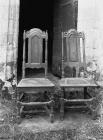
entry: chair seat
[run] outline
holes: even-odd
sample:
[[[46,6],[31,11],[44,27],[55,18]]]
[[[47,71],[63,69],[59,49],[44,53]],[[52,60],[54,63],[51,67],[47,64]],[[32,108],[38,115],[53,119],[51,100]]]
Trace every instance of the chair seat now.
[[[96,87],[97,86],[95,82],[92,80],[90,80],[86,78],[62,78],[59,82],[61,87]]]
[[[54,87],[54,85],[49,79],[45,78],[27,78],[23,79],[19,82],[17,86],[18,88],[23,87]]]

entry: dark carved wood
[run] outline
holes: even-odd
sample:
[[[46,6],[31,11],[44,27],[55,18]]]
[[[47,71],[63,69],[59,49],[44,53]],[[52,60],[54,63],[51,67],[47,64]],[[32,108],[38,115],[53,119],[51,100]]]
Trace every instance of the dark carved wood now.
[[[60,119],[63,120],[64,116],[64,101],[65,103],[64,98],[60,98],[60,106],[61,104],[60,111]]]
[[[70,30],[66,32],[62,32],[62,78],[64,78],[64,73],[65,75],[64,69],[67,65],[68,66],[72,68],[72,72],[75,67],[76,73],[76,77],[78,77],[79,73],[79,69],[82,65],[84,67],[84,71],[86,66],[85,65],[85,38],[83,33],[82,32],[78,32],[74,29],[70,29]],[[81,56],[80,43],[80,39],[82,39],[82,48],[83,60],[81,60]],[[65,40],[66,50],[66,55],[67,59],[64,61],[65,54],[63,53],[65,53],[64,49],[65,51],[64,46],[64,42]]]
[[[64,116],[64,100],[65,94],[64,96],[65,92],[65,89],[63,88],[62,87],[61,91],[60,104],[60,119],[63,120]]]
[[[53,122],[54,120],[54,109],[53,111],[54,106],[54,102],[53,95],[51,97],[51,102],[50,106],[51,104],[50,116],[50,121]]]
[[[44,32],[39,29],[35,28],[33,29],[32,29],[28,31],[25,31],[24,29],[23,40],[23,56],[22,71],[23,75],[22,78],[25,78],[25,69],[28,68],[44,68],[45,70],[45,76],[47,76],[47,54],[48,56],[47,51],[48,53],[47,49],[48,35],[47,31],[45,32]],[[43,60],[43,41],[45,41],[45,55],[44,59],[45,57],[44,63]],[[25,62],[25,58],[26,56],[25,52],[26,48],[26,44],[28,48],[28,57],[27,62]],[[26,38],[28,41],[28,43],[26,43]]]
[[[64,117],[64,109],[65,103],[77,103],[81,104],[79,103],[83,104],[81,103],[85,104],[82,106],[78,105],[80,106],[71,105],[73,106],[68,106],[68,108],[83,108],[81,107],[85,108],[89,108],[94,116],[94,112],[95,112],[92,108],[91,110],[91,105],[90,105],[95,99],[95,97],[87,98],[87,93],[90,94],[87,92],[87,88],[89,87],[93,88],[91,87],[95,88],[97,87],[96,83],[90,80],[89,80],[82,78],[76,78],[72,77],[74,78],[64,78],[60,80],[61,93],[60,104],[60,117],[62,121]],[[84,98],[82,99],[67,99],[67,96],[65,95],[65,91],[69,90],[68,91],[72,88],[73,88],[73,91],[74,91],[78,90],[78,92],[80,88],[84,88]],[[74,93],[76,92],[72,92],[73,95]]]
[[[89,93],[87,92],[87,88],[89,87],[93,87],[93,88],[97,87],[96,82],[95,84],[94,80],[89,80],[88,78],[80,77],[79,78],[80,72],[79,74],[81,66],[82,67],[84,72],[86,69],[85,50],[85,37],[83,32],[78,32],[78,31],[74,29],[71,29],[66,32],[62,32],[62,61],[61,59],[62,64],[62,68],[61,77],[62,77],[60,81],[60,85],[62,92],[61,98],[60,101],[60,113],[63,120],[64,114],[64,109],[65,103],[84,103],[86,106],[88,102],[92,102],[92,101],[94,98],[91,97],[89,100],[87,97]],[[71,99],[69,95],[68,98],[67,99],[67,94],[66,96],[65,91],[69,91],[71,90],[69,89],[73,89],[72,94],[78,93],[79,95],[80,91],[79,89],[84,89],[84,95],[83,99]],[[72,77],[67,78],[65,72],[69,71],[68,72],[72,72],[72,73],[68,75]],[[82,49],[80,45],[80,44],[82,43]],[[70,106],[71,109],[74,106]],[[68,94],[71,93],[69,92],[68,92]],[[81,41],[83,42],[80,42]],[[70,70],[71,69],[73,70]]]
[[[46,32],[41,31],[40,29],[35,28],[28,31],[24,31],[23,40],[23,54],[22,73],[22,78],[20,82],[18,83],[17,88],[17,98],[18,114],[18,118],[20,121],[21,115],[24,112],[32,113],[34,112],[38,112],[41,110],[25,110],[25,107],[31,107],[31,106],[36,108],[40,107],[45,109],[45,111],[49,114],[50,118],[50,121],[53,122],[54,120],[54,110],[53,112],[54,104],[54,100],[52,96],[52,98],[47,101],[44,97],[45,92],[47,92],[48,96],[52,95],[53,97],[54,90],[54,85],[47,77],[47,60],[48,52],[47,48],[48,36],[47,30]],[[45,74],[44,78],[26,78],[25,73],[25,69],[28,68],[35,68],[39,69],[40,68],[44,68],[45,70]],[[25,62],[26,56],[25,52],[26,48],[27,47],[28,47],[28,55],[27,62]],[[28,42],[25,40],[28,39]],[[43,55],[45,54],[45,58]],[[25,44],[27,43],[27,45]],[[45,53],[43,53],[44,51]],[[43,59],[44,57],[44,61]],[[25,100],[24,98],[25,96]],[[43,46],[44,45],[46,46]],[[44,49],[46,50],[43,50]],[[48,107],[49,106],[51,107]]]

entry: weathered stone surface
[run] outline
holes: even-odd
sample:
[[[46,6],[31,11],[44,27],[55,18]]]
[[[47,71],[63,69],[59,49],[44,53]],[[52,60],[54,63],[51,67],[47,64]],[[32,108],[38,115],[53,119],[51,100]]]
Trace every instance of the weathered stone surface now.
[[[18,40],[18,26],[19,10],[19,0],[9,0],[11,1],[7,0],[6,1],[4,0],[0,0],[0,64],[3,65],[3,70],[1,67],[0,72],[0,78],[4,80],[7,78],[8,74],[8,72],[10,76],[10,73],[15,73],[15,71],[13,67],[15,67],[15,63],[17,60],[17,48],[18,42],[17,44]],[[9,72],[8,69],[8,64],[9,66],[11,70]],[[13,64],[10,63],[12,62]]]
[[[92,1],[86,0],[87,1],[83,0],[78,0],[78,29],[79,31],[83,31],[85,33],[86,43],[85,41],[86,47],[86,58],[87,62],[95,60],[95,61],[99,67],[100,72],[102,73],[103,69],[103,48],[102,50],[103,42],[103,32],[102,34],[103,28],[103,9],[102,7],[103,1],[101,0],[98,2],[98,0],[90,0]]]

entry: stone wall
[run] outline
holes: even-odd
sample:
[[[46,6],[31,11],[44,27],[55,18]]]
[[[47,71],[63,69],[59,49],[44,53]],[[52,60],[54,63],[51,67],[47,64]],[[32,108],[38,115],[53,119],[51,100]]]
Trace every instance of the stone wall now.
[[[78,29],[79,31],[83,31],[85,34],[86,53],[86,57],[87,63],[89,62],[93,62],[97,64],[98,68],[98,70],[101,74],[101,78],[102,78],[103,68],[103,32],[103,9],[102,4],[103,6],[103,1],[101,0],[97,1],[99,0],[78,0]]]
[[[0,78],[4,80],[11,76],[12,74],[16,74],[16,66],[17,54],[18,38],[18,26],[19,10],[19,0],[0,0]]]
[[[0,0],[0,78],[4,79],[5,77],[5,69],[6,55],[7,43],[7,39],[8,25],[8,16],[9,4],[9,0]]]

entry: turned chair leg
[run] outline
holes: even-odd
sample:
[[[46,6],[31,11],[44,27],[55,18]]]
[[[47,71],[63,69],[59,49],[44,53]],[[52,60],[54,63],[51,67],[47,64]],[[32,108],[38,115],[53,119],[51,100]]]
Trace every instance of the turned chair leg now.
[[[95,120],[97,119],[97,115],[98,116],[96,111],[91,111],[92,119]]]
[[[60,98],[60,120],[62,120],[63,122],[64,116],[64,98]]]
[[[21,123],[21,117],[20,112],[21,106],[19,102],[17,102],[17,122],[18,124]]]
[[[52,103],[51,101],[51,105],[50,118],[50,122],[53,123],[54,121],[54,100],[52,95],[51,99]]]
[[[17,92],[17,123],[20,124],[21,122],[21,114],[20,116],[21,112],[20,114],[21,106],[19,100],[19,94]]]
[[[60,120],[63,121],[64,117],[64,89],[62,87],[61,91],[60,104]]]

